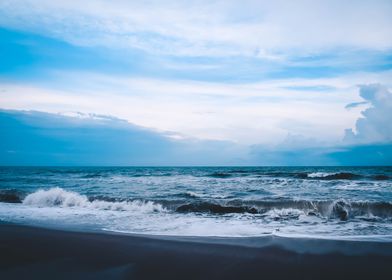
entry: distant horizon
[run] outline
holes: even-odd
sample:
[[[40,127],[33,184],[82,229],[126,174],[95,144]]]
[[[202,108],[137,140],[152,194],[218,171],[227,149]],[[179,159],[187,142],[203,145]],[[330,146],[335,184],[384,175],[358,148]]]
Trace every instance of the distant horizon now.
[[[147,165],[143,166],[133,165],[106,165],[108,166],[100,165],[47,165],[0,165],[0,167],[4,168],[9,167],[11,168],[18,167],[22,168],[27,167],[36,167],[49,168],[53,167],[55,168],[59,167],[70,168],[111,168],[115,167],[122,168],[234,168],[238,167],[243,168],[267,168],[271,167],[282,168],[304,168],[308,167],[317,168],[352,168],[357,168],[355,167],[364,168],[388,167],[392,167],[392,165],[296,165],[249,165],[203,165],[182,165],[184,166],[176,165],[165,165],[159,166]]]

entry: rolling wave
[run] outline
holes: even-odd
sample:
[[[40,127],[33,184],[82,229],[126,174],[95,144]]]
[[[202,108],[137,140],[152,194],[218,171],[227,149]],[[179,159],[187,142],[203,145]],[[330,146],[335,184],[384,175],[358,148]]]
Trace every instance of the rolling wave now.
[[[100,210],[123,211],[129,211],[141,213],[168,212],[181,213],[207,213],[216,215],[223,214],[258,214],[262,217],[266,215],[275,214],[279,211],[293,212],[308,216],[315,216],[328,219],[338,219],[342,221],[353,219],[392,219],[392,203],[388,202],[354,201],[347,201],[342,199],[333,201],[309,200],[256,200],[252,201],[242,200],[235,200],[217,201],[213,199],[197,197],[197,199],[189,199],[177,201],[169,200],[152,201],[115,199],[111,197],[91,197],[56,187],[46,190],[39,190],[26,196],[24,193],[13,190],[3,190],[0,194],[0,202],[15,203],[21,203],[26,206],[41,207],[82,208]],[[299,217],[294,215],[293,218]]]
[[[25,194],[17,190],[10,189],[6,189],[4,190],[0,190],[0,202],[15,203],[22,203],[23,198]]]
[[[359,179],[380,180],[387,180],[391,179],[389,176],[381,174],[371,175],[363,175],[347,172],[326,173],[320,172],[316,172],[314,173],[310,173],[305,176],[308,178],[322,180],[355,180]]]
[[[206,177],[219,178],[229,178],[235,176],[235,174],[227,172],[215,172],[205,175]]]
[[[210,202],[198,202],[185,204],[177,207],[176,212],[207,212],[217,214],[242,213],[259,214],[264,214],[270,211],[289,209],[302,211],[302,215],[317,216],[325,218],[337,218],[343,221],[348,219],[361,217],[366,218],[372,217],[387,218],[392,218],[392,204],[388,202],[348,202],[344,200],[328,201],[299,201],[291,200],[279,201],[232,201],[225,204],[222,204]]]
[[[25,205],[40,207],[61,207],[65,208],[70,207],[75,207],[93,209],[101,210],[124,211],[153,212],[163,212],[167,210],[162,205],[149,201],[143,201],[139,200],[114,202],[101,200],[94,200],[90,201],[87,196],[70,191],[65,191],[64,189],[56,187],[48,190],[39,190],[25,197],[22,202]]]
[[[219,172],[214,172],[203,176],[207,177],[221,179],[231,178],[235,177],[254,176],[262,177],[267,176],[271,177],[294,178],[298,179],[321,180],[358,180],[362,179],[373,180],[389,180],[392,178],[384,174],[375,174],[369,175],[359,174],[348,172],[278,172],[265,172],[253,171],[233,170],[235,171]]]
[[[241,206],[232,206],[224,205],[208,202],[198,202],[196,203],[191,203],[182,205],[176,208],[176,212],[207,212],[217,214],[241,213],[246,213],[257,214],[258,210],[257,209],[253,207]]]

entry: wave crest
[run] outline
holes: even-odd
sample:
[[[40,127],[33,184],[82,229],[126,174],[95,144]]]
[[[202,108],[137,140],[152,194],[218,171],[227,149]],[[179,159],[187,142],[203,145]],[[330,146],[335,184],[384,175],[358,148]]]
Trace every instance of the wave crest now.
[[[357,174],[346,172],[329,173],[321,172],[317,172],[308,174],[307,175],[308,178],[326,180],[349,180],[358,179],[362,177],[362,176]]]
[[[75,207],[93,209],[102,210],[121,211],[150,212],[163,212],[167,210],[162,205],[149,201],[136,200],[132,201],[112,202],[100,200],[95,200],[89,201],[88,197],[71,191],[67,191],[58,187],[47,190],[39,190],[26,196],[22,203],[26,205],[29,205],[41,207]]]

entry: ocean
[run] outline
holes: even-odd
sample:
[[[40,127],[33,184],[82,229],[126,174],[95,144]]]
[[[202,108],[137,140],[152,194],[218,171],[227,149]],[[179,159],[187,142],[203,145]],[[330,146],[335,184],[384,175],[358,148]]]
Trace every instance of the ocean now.
[[[307,237],[313,238],[392,241],[392,167],[0,167],[0,221],[28,225],[75,230],[119,232],[133,234],[184,236],[248,237],[262,236]]]

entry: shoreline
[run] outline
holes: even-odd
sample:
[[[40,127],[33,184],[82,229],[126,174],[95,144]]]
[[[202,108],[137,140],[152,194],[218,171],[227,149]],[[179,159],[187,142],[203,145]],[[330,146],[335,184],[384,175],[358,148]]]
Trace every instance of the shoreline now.
[[[0,279],[7,279],[127,279],[250,279],[254,278],[277,279],[365,279],[383,277],[387,279],[392,278],[392,243],[385,243],[365,241],[352,241],[275,237],[239,238],[154,236],[105,232],[86,232],[68,231],[11,224],[0,224]]]

